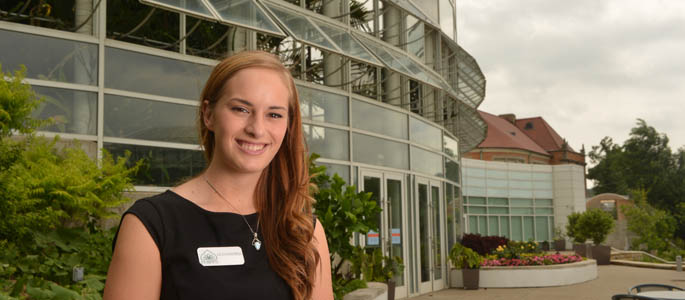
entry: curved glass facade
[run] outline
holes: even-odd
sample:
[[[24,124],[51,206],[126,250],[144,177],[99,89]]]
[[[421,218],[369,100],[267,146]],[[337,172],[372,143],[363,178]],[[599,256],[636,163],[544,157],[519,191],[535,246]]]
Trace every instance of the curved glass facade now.
[[[28,82],[47,100],[34,115],[57,120],[53,125],[42,129],[42,133],[80,140],[119,155],[130,150],[133,159],[146,159],[145,167],[135,180],[137,191],[160,191],[202,171],[205,166],[194,129],[199,94],[217,59],[245,49],[259,49],[278,54],[294,75],[300,96],[305,135],[310,151],[321,155],[319,162],[361,190],[373,192],[384,211],[379,232],[357,241],[368,247],[381,247],[387,254],[400,255],[405,261],[406,271],[398,276],[397,297],[405,297],[447,287],[448,273],[447,251],[463,231],[462,218],[460,155],[477,145],[485,136],[485,125],[475,111],[485,97],[485,79],[475,60],[457,44],[454,0],[352,1],[208,0],[186,1],[154,0],[78,0],[65,2],[56,22],[29,22],[23,11],[13,11],[17,5],[0,5],[0,16],[12,16],[0,21],[0,40],[12,42],[13,47],[0,48],[0,61],[5,71],[26,64]],[[548,213],[542,205],[507,207],[507,209],[532,209],[532,218]],[[536,194],[502,196],[520,199],[547,199]],[[490,204],[469,204],[467,209],[490,209]],[[537,194],[541,187],[521,187]],[[504,212],[505,205],[496,205],[492,210]],[[536,185],[542,182],[532,177],[528,183]],[[434,241],[429,245],[422,244],[423,239]]]

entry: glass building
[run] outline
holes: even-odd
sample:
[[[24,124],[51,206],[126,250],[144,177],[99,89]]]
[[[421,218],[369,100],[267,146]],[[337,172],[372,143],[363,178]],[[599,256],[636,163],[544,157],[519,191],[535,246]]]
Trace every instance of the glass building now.
[[[325,0],[74,0],[10,1],[0,2],[0,63],[6,72],[26,65],[26,79],[45,100],[34,116],[54,119],[53,124],[40,130],[40,134],[78,140],[96,158],[104,148],[118,157],[130,150],[132,160],[146,159],[145,167],[135,180],[136,193],[160,192],[202,171],[205,165],[199,145],[195,125],[199,94],[213,66],[224,56],[247,49],[259,49],[278,54],[297,80],[308,148],[322,157],[317,161],[364,191],[371,191],[383,209],[380,230],[356,241],[403,258],[406,270],[397,276],[396,296],[403,298],[447,287],[448,266],[447,251],[462,232],[460,156],[484,139],[486,126],[476,110],[485,97],[485,79],[474,58],[456,43],[456,8],[454,0]]]

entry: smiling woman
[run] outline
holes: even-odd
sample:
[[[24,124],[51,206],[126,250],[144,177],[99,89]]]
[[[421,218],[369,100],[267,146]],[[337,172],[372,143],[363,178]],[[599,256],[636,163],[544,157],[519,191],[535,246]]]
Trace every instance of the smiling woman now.
[[[105,299],[308,299],[333,299],[331,283],[329,253],[323,228],[312,214],[312,199],[308,193],[309,174],[305,162],[305,151],[298,97],[292,77],[276,56],[263,52],[242,52],[226,59],[215,67],[203,90],[199,112],[200,137],[208,167],[202,174],[162,194],[137,201],[125,214],[118,234],[105,288]]]

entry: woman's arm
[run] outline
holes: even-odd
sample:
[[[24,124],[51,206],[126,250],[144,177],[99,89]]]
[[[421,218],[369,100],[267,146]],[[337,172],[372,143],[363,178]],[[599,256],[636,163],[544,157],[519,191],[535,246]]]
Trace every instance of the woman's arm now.
[[[311,299],[322,300],[334,300],[332,285],[331,272],[331,265],[329,251],[325,234],[323,227],[317,218],[316,222],[318,226],[315,226],[314,237],[313,241],[320,257],[320,263],[316,270],[317,270],[315,282]]]
[[[160,253],[154,241],[141,221],[134,214],[126,214],[121,225],[107,276],[103,300],[156,300],[160,298],[161,284],[161,264]]]

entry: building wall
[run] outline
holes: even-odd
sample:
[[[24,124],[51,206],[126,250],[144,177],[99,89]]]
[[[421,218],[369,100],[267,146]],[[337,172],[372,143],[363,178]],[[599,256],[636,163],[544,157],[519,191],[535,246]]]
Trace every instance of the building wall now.
[[[528,151],[515,149],[482,149],[478,148],[464,154],[462,157],[480,160],[493,161],[498,161],[511,160],[511,162],[515,162],[515,160],[519,160],[523,163],[536,164],[550,164],[550,157]]]
[[[552,165],[554,185],[555,213],[555,224],[565,232],[565,228],[567,223],[567,216],[573,212],[583,212],[586,210],[585,203],[585,186],[584,167],[577,165]]]

